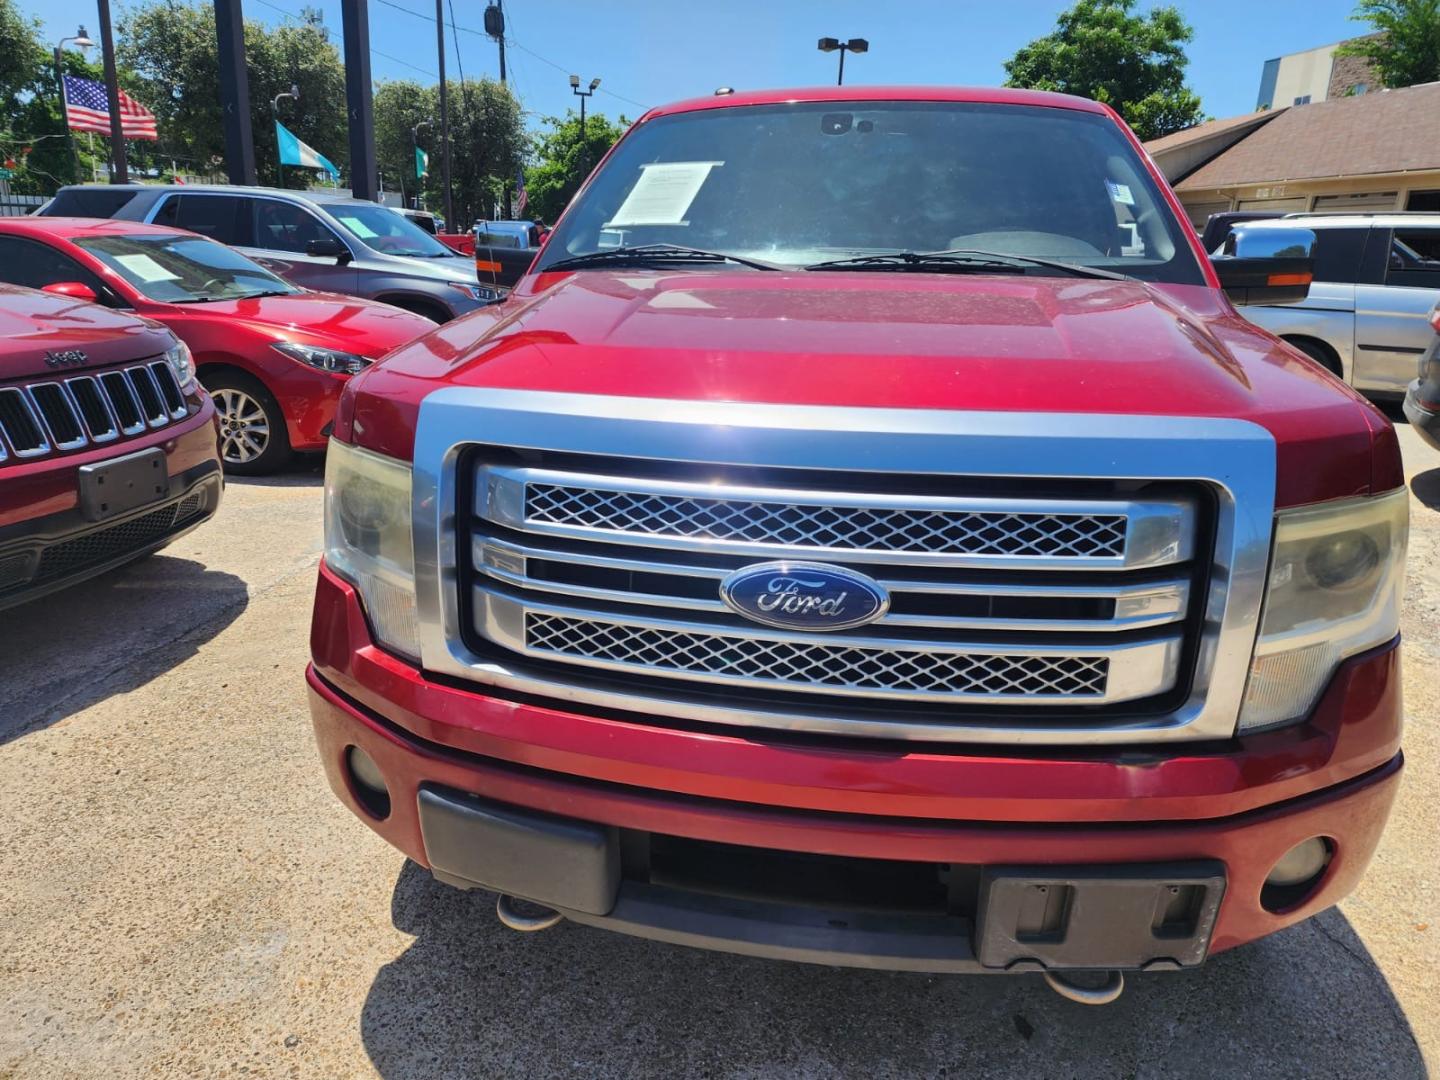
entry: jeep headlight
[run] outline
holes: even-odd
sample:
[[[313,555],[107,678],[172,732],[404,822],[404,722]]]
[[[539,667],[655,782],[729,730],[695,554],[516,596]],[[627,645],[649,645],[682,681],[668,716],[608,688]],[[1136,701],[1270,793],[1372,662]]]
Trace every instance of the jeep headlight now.
[[[326,462],[324,515],[325,559],[329,567],[356,587],[378,643],[417,662],[420,654],[415,588],[411,520],[411,469],[408,464],[331,439]]]
[[[1242,733],[1301,719],[1309,713],[1341,660],[1391,640],[1398,632],[1408,520],[1408,491],[1403,488],[1382,496],[1348,500],[1278,513],[1266,599],[1238,726]]]
[[[184,342],[177,339],[175,345],[163,353],[164,360],[171,370],[179,387],[183,391],[189,388],[194,380],[194,369],[193,358],[190,350]]]

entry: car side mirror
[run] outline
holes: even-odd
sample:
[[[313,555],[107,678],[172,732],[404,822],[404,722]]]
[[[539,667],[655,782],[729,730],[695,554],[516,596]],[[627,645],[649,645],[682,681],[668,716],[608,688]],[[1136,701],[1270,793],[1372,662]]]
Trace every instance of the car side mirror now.
[[[332,238],[310,240],[306,245],[305,252],[308,256],[319,257],[334,257],[339,265],[346,265],[353,259],[350,251],[338,241]]]
[[[1312,230],[1300,228],[1248,228],[1238,224],[1226,239],[1221,254],[1212,256],[1211,260],[1222,287],[1236,306],[1289,304],[1303,301],[1307,296],[1313,276],[1315,235]]]
[[[74,281],[50,283],[42,287],[42,291],[75,299],[90,302],[97,302],[98,298],[94,290],[88,285],[82,282]]]

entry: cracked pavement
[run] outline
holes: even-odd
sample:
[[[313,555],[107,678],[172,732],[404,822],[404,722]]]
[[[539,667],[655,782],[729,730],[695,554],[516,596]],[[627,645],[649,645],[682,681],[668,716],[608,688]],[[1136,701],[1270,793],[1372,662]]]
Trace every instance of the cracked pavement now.
[[[1440,457],[1401,426],[1413,512],[1404,632],[1408,771],[1384,843],[1361,889],[1337,909],[1187,973],[1134,976],[1120,1002],[1100,1010],[1074,1005],[1049,992],[1038,978],[948,978],[809,967],[685,950],[569,925],[528,937],[499,927],[490,897],[440,887],[352,818],[329,794],[313,750],[303,685],[313,568],[320,549],[320,477],[315,462],[271,482],[231,482],[219,517],[159,555],[99,581],[0,615],[0,1017],[0,1080],[23,1077],[514,1077],[1163,1076],[1425,1076],[1440,1063],[1440,853],[1436,662],[1440,652]]]

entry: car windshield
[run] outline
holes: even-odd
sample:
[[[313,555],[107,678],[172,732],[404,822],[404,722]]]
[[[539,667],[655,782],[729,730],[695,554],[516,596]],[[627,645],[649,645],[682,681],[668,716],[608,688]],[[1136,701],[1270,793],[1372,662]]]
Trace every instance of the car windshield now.
[[[958,250],[1036,257],[1100,268],[1150,280],[1202,285],[1204,277],[1178,223],[1134,149],[1113,121],[1102,115],[1061,108],[975,103],[917,102],[830,102],[713,108],[659,117],[634,129],[564,215],[538,269],[581,255],[645,245],[671,244],[799,267],[858,256]],[[1056,269],[1018,263],[995,272],[1052,273]],[[894,269],[920,268],[897,260]]]
[[[430,258],[450,257],[453,252],[405,216],[387,207],[374,204],[334,203],[323,207],[336,221],[368,248],[383,254]]]
[[[196,236],[171,235],[89,236],[72,241],[79,247],[94,255],[149,299],[172,303],[194,303],[296,293],[301,291],[234,250],[216,242]]]

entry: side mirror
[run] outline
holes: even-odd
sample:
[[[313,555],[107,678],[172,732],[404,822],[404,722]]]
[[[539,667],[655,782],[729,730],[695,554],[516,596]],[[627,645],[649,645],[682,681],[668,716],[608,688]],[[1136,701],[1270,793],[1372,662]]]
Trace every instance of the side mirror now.
[[[1291,304],[1306,299],[1313,276],[1314,231],[1302,228],[1248,228],[1238,224],[1225,241],[1222,254],[1213,256],[1211,260],[1224,291],[1236,306]]]
[[[339,265],[348,264],[352,258],[350,251],[338,241],[332,238],[310,240],[306,245],[305,252],[308,256],[319,257],[334,257]]]
[[[75,299],[90,302],[97,302],[98,298],[94,290],[89,286],[81,282],[73,281],[50,283],[42,287],[42,291]]]

